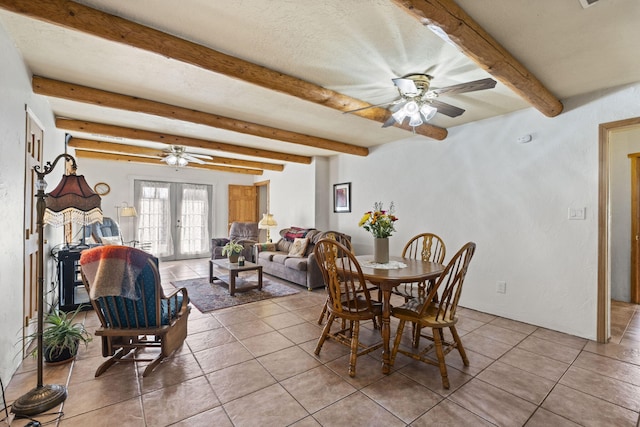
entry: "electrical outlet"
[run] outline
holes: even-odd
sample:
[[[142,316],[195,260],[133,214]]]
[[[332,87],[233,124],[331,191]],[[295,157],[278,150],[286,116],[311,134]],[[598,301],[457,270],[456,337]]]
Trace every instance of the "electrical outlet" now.
[[[498,293],[505,294],[506,292],[506,282],[504,281],[498,281],[497,284],[496,292]]]

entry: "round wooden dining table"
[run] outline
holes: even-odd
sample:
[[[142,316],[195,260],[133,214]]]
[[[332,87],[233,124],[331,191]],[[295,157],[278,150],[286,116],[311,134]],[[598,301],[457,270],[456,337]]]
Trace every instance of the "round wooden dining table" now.
[[[443,271],[445,266],[441,264],[425,261],[399,257],[394,256],[390,256],[390,261],[396,261],[405,264],[407,267],[388,269],[369,266],[373,259],[373,255],[361,255],[356,257],[360,265],[365,279],[378,287],[382,293],[382,311],[381,332],[383,343],[383,359],[382,372],[386,374],[390,372],[390,316],[391,310],[390,299],[393,288],[403,283],[407,283],[427,281],[437,278]]]

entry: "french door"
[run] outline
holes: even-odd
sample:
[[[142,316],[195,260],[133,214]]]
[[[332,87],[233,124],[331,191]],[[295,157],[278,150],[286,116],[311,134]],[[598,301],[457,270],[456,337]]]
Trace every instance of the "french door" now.
[[[210,228],[212,221],[212,194],[213,190],[212,185],[163,182],[136,180],[134,184],[134,194],[135,202],[138,212],[136,232],[136,239],[153,254],[163,260],[176,260],[209,256]]]

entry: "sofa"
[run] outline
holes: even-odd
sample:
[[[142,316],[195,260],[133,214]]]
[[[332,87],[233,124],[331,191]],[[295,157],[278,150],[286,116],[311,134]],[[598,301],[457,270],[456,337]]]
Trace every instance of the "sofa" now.
[[[211,259],[227,258],[227,255],[222,256],[222,248],[231,240],[241,244],[244,248],[241,254],[248,260],[252,260],[253,252],[253,245],[259,241],[259,231],[257,222],[233,222],[229,230],[229,236],[222,238],[213,238],[210,245],[211,253]]]
[[[350,236],[335,231],[325,232],[315,229],[308,229],[297,227],[291,227],[280,230],[280,240],[275,243],[264,243],[256,244],[254,248],[255,262],[263,267],[263,272],[305,287],[310,290],[325,286],[322,275],[313,253],[315,244],[329,233],[341,234],[350,240]],[[292,253],[300,249],[304,249],[297,253]]]

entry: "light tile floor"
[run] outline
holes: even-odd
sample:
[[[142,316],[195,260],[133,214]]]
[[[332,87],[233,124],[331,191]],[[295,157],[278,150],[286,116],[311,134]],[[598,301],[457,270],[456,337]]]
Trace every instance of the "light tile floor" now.
[[[298,294],[204,314],[193,308],[189,321],[189,335],[183,348],[144,379],[140,368],[128,363],[115,366],[97,379],[93,375],[102,358],[99,339],[92,342],[72,364],[45,368],[45,383],[68,384],[68,397],[61,409],[65,414],[56,425],[63,426],[267,426],[492,426],[638,426],[640,406],[640,309],[633,304],[612,303],[612,341],[606,345],[461,307],[459,329],[471,363],[465,368],[456,352],[447,355],[450,390],[443,389],[438,368],[399,356],[390,375],[381,374],[379,352],[358,358],[356,378],[347,375],[348,349],[333,342],[327,342],[318,358],[313,353],[321,329],[316,322],[325,298],[323,289],[309,292],[301,287]],[[170,289],[169,281],[208,276],[207,260],[161,263],[164,287]],[[35,385],[35,361],[26,359],[6,389],[8,404]],[[40,414],[35,419],[55,425],[56,414]],[[98,323],[94,312],[86,312],[86,325],[90,328]],[[376,331],[369,326],[362,333],[364,340],[375,338]],[[26,426],[28,419],[13,420],[13,426]]]

